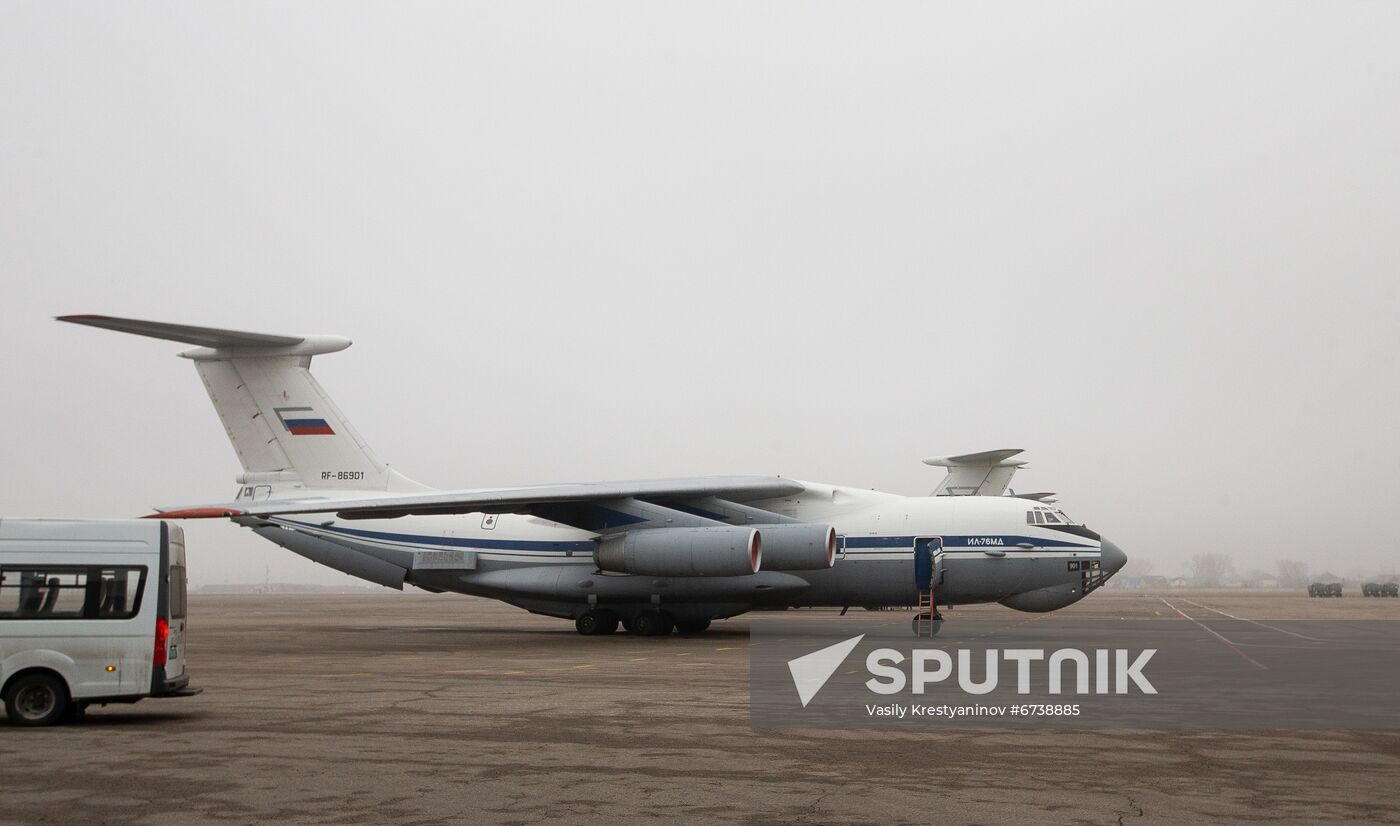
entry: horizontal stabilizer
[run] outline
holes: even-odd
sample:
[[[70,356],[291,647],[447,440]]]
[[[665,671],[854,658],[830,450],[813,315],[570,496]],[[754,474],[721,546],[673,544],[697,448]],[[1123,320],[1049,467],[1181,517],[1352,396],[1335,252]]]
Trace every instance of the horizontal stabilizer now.
[[[289,347],[302,343],[305,339],[300,336],[283,336],[114,317],[101,315],[78,315],[58,316],[56,320],[212,348],[251,347]]]
[[[1005,492],[1017,469],[1026,464],[1026,460],[1014,460],[1010,457],[1023,453],[1023,449],[1000,449],[962,455],[929,457],[923,460],[926,465],[948,467],[948,473],[934,492],[933,496],[1000,496]]]

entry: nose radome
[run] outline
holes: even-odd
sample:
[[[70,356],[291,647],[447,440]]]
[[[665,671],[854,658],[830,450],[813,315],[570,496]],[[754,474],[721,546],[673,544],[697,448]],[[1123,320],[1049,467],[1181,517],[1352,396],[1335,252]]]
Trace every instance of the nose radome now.
[[[1127,557],[1123,550],[1114,543],[1106,539],[1101,539],[1101,568],[1111,575],[1115,574],[1127,563]]]

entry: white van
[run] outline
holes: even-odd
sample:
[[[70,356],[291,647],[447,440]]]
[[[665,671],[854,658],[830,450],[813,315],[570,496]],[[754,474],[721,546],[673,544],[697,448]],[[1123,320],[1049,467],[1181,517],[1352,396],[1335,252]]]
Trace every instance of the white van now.
[[[134,702],[144,697],[189,696],[200,692],[190,687],[185,668],[186,581],[183,531],[179,526],[148,520],[102,521],[0,518],[0,694],[10,721],[23,725],[47,725],[81,713],[91,703]]]

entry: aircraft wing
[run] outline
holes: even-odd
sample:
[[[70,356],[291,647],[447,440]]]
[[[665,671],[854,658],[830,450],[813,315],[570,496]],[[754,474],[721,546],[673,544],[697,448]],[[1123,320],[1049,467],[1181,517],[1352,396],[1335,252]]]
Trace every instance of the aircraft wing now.
[[[778,477],[750,476],[695,477],[694,478],[570,484],[398,494],[340,499],[328,498],[287,499],[228,503],[159,510],[147,518],[209,518],[334,512],[344,519],[395,518],[410,515],[471,513],[475,512],[526,513],[536,506],[554,503],[572,503],[633,498],[677,498],[716,497],[739,501],[751,501],[797,494],[806,489],[801,483]]]
[[[949,468],[947,475],[934,491],[933,496],[958,496],[963,495],[1000,496],[1005,492],[1017,469],[1028,463],[1024,460],[1016,460],[1011,458],[1023,452],[1023,449],[1001,449],[953,456],[930,457],[923,460],[925,464]]]

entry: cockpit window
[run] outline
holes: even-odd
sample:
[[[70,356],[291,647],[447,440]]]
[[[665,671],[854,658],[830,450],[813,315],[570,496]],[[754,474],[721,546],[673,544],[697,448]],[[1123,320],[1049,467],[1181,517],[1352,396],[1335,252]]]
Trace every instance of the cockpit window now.
[[[1060,509],[1044,507],[1038,507],[1026,512],[1027,525],[1056,524],[1079,525]]]

